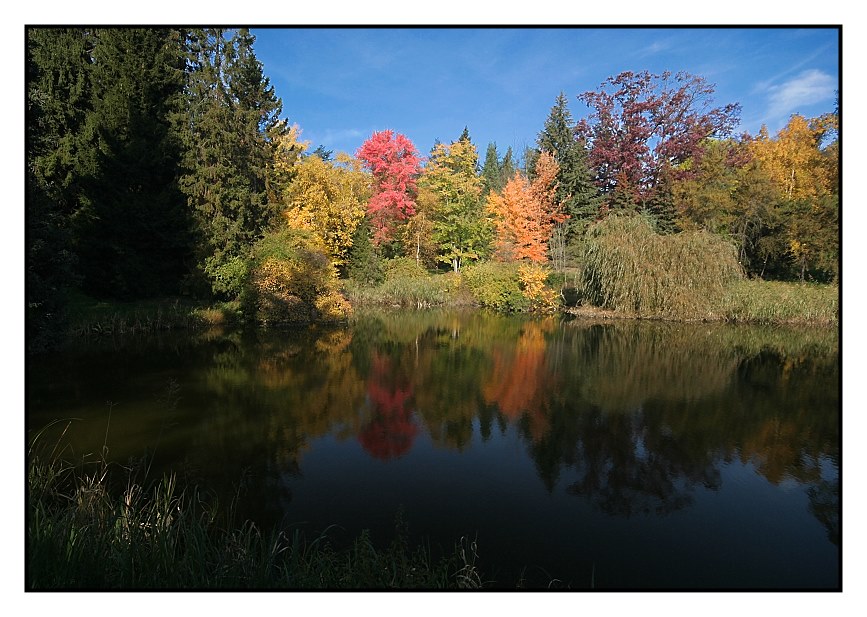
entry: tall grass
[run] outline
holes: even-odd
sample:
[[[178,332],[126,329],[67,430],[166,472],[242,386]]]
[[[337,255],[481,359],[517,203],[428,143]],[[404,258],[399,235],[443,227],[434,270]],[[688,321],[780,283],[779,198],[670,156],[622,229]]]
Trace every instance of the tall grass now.
[[[660,236],[641,216],[611,216],[590,229],[586,243],[582,284],[584,297],[597,306],[640,317],[683,319],[718,319],[717,311],[729,285],[744,278],[734,246],[720,238],[705,232],[689,232]]]
[[[443,274],[431,274],[410,258],[398,258],[384,262],[384,282],[374,286],[365,285],[351,280],[344,283],[344,292],[351,304],[361,306],[398,306],[406,308],[427,308],[441,306],[455,306],[471,304],[473,300],[461,289],[461,278],[453,273]]]
[[[744,280],[736,282],[728,287],[721,302],[721,310],[725,319],[735,322],[748,322],[757,323],[835,325],[839,323],[839,287],[835,285],[778,282],[755,280]]]
[[[429,548],[408,546],[408,528],[399,513],[393,542],[386,548],[377,548],[366,531],[352,541],[349,548],[336,548],[334,529],[328,529],[310,540],[300,531],[262,531],[252,521],[236,522],[234,504],[223,505],[201,491],[181,488],[172,474],[149,483],[136,481],[142,470],[107,464],[103,458],[79,465],[64,460],[57,448],[42,448],[36,439],[29,453],[26,586],[31,590],[104,589],[318,589],[475,588],[482,581],[475,566],[475,545],[470,554],[462,542],[451,553],[435,561]]]
[[[237,324],[240,320],[240,308],[237,303],[225,303],[209,306],[176,298],[159,299],[133,302],[112,302],[95,300],[76,293],[69,302],[67,333],[75,338],[91,338],[105,336],[149,334],[171,330],[188,329],[201,329],[209,327]]]

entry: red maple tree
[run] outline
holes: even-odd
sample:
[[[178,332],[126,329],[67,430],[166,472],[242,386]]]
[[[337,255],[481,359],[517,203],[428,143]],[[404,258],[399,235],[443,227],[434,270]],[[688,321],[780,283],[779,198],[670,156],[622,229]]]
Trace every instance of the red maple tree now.
[[[374,242],[378,244],[391,239],[396,222],[406,220],[415,214],[416,180],[419,174],[421,160],[413,143],[404,135],[388,130],[374,133],[364,142],[357,152],[356,157],[362,161],[373,177],[373,193],[367,205],[367,212],[374,229]]]
[[[596,175],[598,187],[608,195],[627,192],[636,203],[645,202],[653,198],[662,181],[688,173],[679,167],[683,162],[701,155],[701,142],[706,138],[727,136],[738,123],[740,107],[737,103],[711,108],[714,86],[701,77],[684,72],[655,74],[644,71],[639,73],[623,72],[604,81],[598,90],[585,92],[578,97],[593,110],[589,117],[581,120],[576,129],[578,137],[590,144],[589,162]]]

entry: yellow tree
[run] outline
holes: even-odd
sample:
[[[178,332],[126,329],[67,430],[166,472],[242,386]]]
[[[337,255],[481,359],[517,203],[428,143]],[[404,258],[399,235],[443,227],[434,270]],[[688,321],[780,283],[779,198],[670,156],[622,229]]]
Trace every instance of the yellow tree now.
[[[294,178],[295,172],[303,154],[309,147],[310,142],[300,140],[302,131],[296,123],[286,128],[284,119],[278,126],[279,130],[275,130],[272,140],[272,159],[270,173],[267,177],[267,188],[268,198],[271,203],[280,203],[287,188]]]
[[[364,216],[366,200],[369,196],[369,178],[362,170],[359,161],[341,152],[334,162],[326,161],[318,156],[303,157],[294,167],[294,177],[283,193],[284,215],[289,227],[311,231],[324,242],[335,265],[344,265],[352,244],[352,236]]]
[[[787,221],[786,232],[789,253],[803,280],[807,269],[819,269],[836,277],[838,253],[839,201],[838,192],[839,162],[836,141],[827,148],[822,147],[824,139],[837,130],[836,115],[828,114],[809,120],[796,113],[774,139],[769,138],[767,129],[763,126],[757,139],[752,142],[751,149],[763,170],[777,187],[783,199],[782,209]]]
[[[795,114],[784,128],[780,130],[774,139],[769,138],[767,128],[763,126],[757,138],[751,145],[752,152],[761,162],[764,170],[777,186],[786,199],[795,200],[803,199],[812,200],[818,199],[828,194],[831,178],[820,147],[824,137],[831,127],[817,120],[809,121],[802,116]]]

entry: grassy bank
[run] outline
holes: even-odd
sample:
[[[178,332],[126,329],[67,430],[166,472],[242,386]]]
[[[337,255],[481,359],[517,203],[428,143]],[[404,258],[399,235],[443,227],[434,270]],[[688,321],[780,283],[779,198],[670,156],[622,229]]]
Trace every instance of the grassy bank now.
[[[144,300],[132,302],[106,301],[98,300],[81,295],[73,295],[68,305],[67,314],[67,332],[77,337],[92,335],[150,333],[178,329],[200,328],[239,323],[241,317],[240,308],[237,303],[224,303],[209,305],[187,299],[173,298]]]
[[[839,289],[838,285],[781,282],[754,280],[741,280],[728,286],[721,302],[720,312],[723,319],[734,322],[781,324],[837,325],[839,321]]]
[[[664,235],[658,234],[647,220],[639,216],[610,216],[592,227],[585,238],[583,256],[577,287],[584,305],[601,308],[616,316],[687,321],[720,321],[783,324],[833,325],[838,323],[839,305],[839,290],[837,285],[771,282],[746,279],[734,245],[723,238],[701,231],[692,231]]]
[[[194,488],[181,488],[173,475],[148,484],[135,482],[137,475],[144,472],[99,462],[74,466],[51,452],[32,453],[28,469],[27,569],[26,586],[30,590],[115,589],[462,589],[481,587],[474,544],[461,539],[451,554],[435,560],[426,548],[408,546],[407,527],[398,514],[393,542],[385,548],[375,547],[366,531],[352,541],[348,548],[336,548],[331,540],[335,530],[327,530],[316,538],[306,538],[301,532],[263,531],[250,521],[235,521],[232,504],[221,504]]]

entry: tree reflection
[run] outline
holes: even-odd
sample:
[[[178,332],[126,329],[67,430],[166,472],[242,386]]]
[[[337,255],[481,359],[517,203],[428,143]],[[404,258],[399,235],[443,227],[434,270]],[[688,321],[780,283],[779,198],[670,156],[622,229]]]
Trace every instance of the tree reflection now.
[[[668,431],[663,430],[649,422],[645,413],[640,410],[631,415],[605,413],[598,410],[580,415],[581,437],[575,446],[574,467],[579,478],[567,486],[568,493],[585,497],[606,513],[627,516],[640,513],[666,514],[692,504],[692,492],[697,485],[714,490],[718,489],[721,481],[715,458],[711,454],[697,457]]]
[[[367,385],[368,398],[372,407],[371,419],[361,428],[358,438],[365,450],[377,459],[386,460],[399,457],[409,451],[418,431],[412,417],[412,388],[409,384],[399,385],[395,382],[390,360],[374,352],[371,374],[368,378]]]
[[[486,403],[495,404],[500,412],[512,422],[523,421],[533,440],[542,439],[549,431],[549,420],[544,411],[554,387],[555,375],[546,364],[546,352],[548,347],[545,336],[555,328],[555,321],[550,319],[525,323],[516,342],[508,345],[496,345],[492,351],[492,367],[484,382],[482,390]]]

